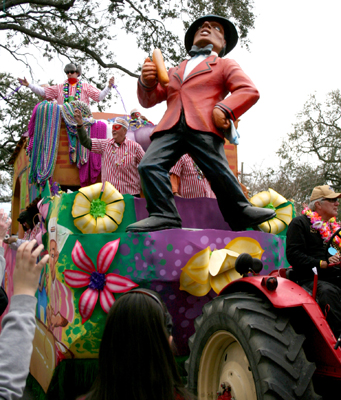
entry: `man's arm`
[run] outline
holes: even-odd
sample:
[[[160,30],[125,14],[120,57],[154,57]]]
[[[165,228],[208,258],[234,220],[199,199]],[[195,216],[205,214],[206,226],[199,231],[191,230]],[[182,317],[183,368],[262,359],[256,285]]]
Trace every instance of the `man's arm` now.
[[[183,160],[184,156],[183,155],[171,169],[169,173],[170,173],[170,179],[172,187],[172,191],[175,196],[181,197],[179,194],[180,179],[182,171],[183,165]]]
[[[88,136],[84,128],[84,126],[78,127],[77,125],[77,134],[79,138],[81,145],[85,147],[91,151],[92,149],[92,141]]]
[[[249,77],[245,74],[241,68],[234,60],[228,59],[223,59],[224,67],[223,70],[226,88],[232,94],[216,104],[216,107],[222,110],[234,121],[235,121],[258,101],[260,95],[254,84]]]
[[[91,151],[92,147],[92,142],[90,138],[88,136],[84,128],[83,124],[83,120],[80,109],[75,109],[74,113],[74,117],[77,123],[77,134],[79,138],[81,145],[85,147]]]
[[[309,279],[312,275],[312,268],[315,267],[320,268],[320,258],[316,258],[309,255],[308,248],[308,240],[307,235],[309,235],[309,231],[307,231],[307,227],[305,227],[303,221],[298,219],[293,219],[289,225],[287,230],[286,251],[287,260],[293,268],[299,270],[301,275],[305,275]]]

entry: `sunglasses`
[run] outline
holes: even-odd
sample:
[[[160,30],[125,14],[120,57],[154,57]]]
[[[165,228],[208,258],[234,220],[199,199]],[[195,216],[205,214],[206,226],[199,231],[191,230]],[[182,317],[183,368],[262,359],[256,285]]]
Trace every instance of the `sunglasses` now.
[[[69,74],[73,74],[77,72],[78,71],[67,71],[66,74],[68,75]]]
[[[331,203],[334,203],[339,201],[339,198],[329,199],[325,198],[324,200],[323,198],[323,201],[327,201]]]

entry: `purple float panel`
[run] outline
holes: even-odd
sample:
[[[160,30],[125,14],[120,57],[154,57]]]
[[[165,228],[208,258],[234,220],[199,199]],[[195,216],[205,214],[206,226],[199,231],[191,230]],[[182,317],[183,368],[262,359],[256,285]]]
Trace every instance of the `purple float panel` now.
[[[152,126],[148,125],[150,126],[144,126],[140,128],[135,131],[135,138],[136,142],[140,144],[144,151],[146,151],[149,146],[151,142],[150,136],[155,127],[156,126]]]
[[[183,228],[200,229],[208,229],[231,230],[228,224],[224,220],[222,216],[216,199],[206,198],[185,199],[179,197],[175,197],[175,200],[178,211],[182,219],[182,224]],[[148,217],[148,212],[146,208],[146,200],[144,199],[135,198],[135,208],[137,221]]]

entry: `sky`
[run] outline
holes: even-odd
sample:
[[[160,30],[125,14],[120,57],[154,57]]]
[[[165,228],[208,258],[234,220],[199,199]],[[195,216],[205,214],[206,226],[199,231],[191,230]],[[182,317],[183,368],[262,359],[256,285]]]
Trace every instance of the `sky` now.
[[[337,0],[295,0],[280,1],[276,0],[255,0],[255,29],[248,34],[251,42],[249,51],[238,44],[227,57],[235,59],[254,82],[261,96],[257,104],[241,117],[238,130],[241,137],[238,152],[239,169],[242,162],[246,173],[254,169],[278,166],[279,161],[276,153],[282,141],[292,129],[292,125],[297,121],[297,115],[302,109],[310,94],[316,93],[319,100],[323,102],[327,93],[340,87],[341,70],[340,65],[341,1]],[[117,113],[125,113],[136,107],[155,124],[159,122],[166,108],[165,102],[147,110],[139,106],[136,94],[136,79],[128,76],[120,76],[116,69],[108,70],[108,79],[113,73],[119,91],[122,96],[125,109],[120,99],[113,99],[107,110]],[[127,37],[121,32],[121,41],[113,44],[124,59],[118,63],[132,70],[148,56],[143,51],[136,49],[135,39]],[[45,83],[52,78],[57,82],[62,82],[65,78],[62,62],[47,63],[40,59],[40,65],[35,67],[36,75],[40,79],[39,83]],[[11,71],[21,77],[26,76],[29,80],[28,71],[21,64],[11,62]],[[9,56],[0,49],[0,58]],[[3,62],[2,68],[9,63]]]

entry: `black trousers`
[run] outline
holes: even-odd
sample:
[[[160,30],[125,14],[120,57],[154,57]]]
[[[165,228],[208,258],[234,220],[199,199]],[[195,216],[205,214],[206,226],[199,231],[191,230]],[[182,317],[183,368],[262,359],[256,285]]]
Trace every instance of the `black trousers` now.
[[[212,189],[216,196],[222,215],[231,228],[235,230],[245,228],[240,225],[240,216],[244,208],[250,205],[243,193],[239,183],[229,167],[224,150],[224,141],[216,135],[194,130],[187,126],[183,114],[178,124],[171,130],[154,134],[152,142],[139,165],[142,189],[147,201],[147,209],[150,216],[157,216],[181,221],[175,203],[169,176],[169,171],[183,154],[188,153],[203,172],[205,176],[211,184]]]
[[[341,331],[341,277],[337,277],[331,282],[322,280],[318,280],[317,290],[316,295],[319,305],[323,313],[327,311],[327,320],[336,338],[340,337]],[[302,284],[312,291],[313,289],[313,281],[307,281]],[[329,312],[325,307],[330,306]]]

